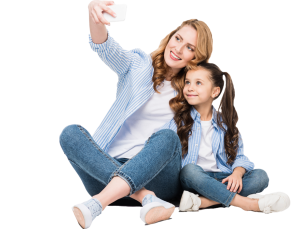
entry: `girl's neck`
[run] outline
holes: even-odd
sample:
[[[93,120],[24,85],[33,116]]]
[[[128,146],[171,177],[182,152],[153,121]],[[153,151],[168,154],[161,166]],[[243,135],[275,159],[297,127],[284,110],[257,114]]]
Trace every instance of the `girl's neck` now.
[[[194,107],[200,114],[201,118],[200,116],[201,121],[210,121],[212,118],[213,111],[212,108],[212,104],[210,103],[206,103],[208,104],[194,105]]]

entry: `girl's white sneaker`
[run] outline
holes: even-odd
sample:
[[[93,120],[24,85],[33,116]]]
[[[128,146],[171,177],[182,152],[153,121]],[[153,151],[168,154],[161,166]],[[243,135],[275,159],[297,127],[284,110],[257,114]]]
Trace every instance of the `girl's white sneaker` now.
[[[290,200],[287,194],[281,192],[277,192],[277,193],[268,194],[266,195],[252,194],[247,197],[254,199],[259,199],[258,203],[260,211],[261,211],[267,214],[273,212],[277,212],[285,210],[290,206]]]
[[[201,200],[198,196],[198,194],[194,194],[190,192],[186,191],[184,191],[181,198],[179,207],[179,211],[183,212],[188,211],[198,211],[201,204]]]

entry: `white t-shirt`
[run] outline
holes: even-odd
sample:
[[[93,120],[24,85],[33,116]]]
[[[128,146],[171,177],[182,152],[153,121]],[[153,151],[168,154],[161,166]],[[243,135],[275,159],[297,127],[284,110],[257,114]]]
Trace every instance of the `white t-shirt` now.
[[[160,94],[155,92],[150,99],[129,117],[124,123],[116,137],[110,146],[108,153],[111,156],[117,158],[131,158],[139,152],[144,146],[145,141],[158,129],[171,119],[173,118],[174,114],[169,105],[169,100],[174,97],[174,90],[171,85],[171,81],[165,81],[157,88]]]
[[[197,163],[204,171],[209,172],[222,172],[217,166],[215,157],[214,156],[212,150],[212,136],[214,129],[212,124],[212,120],[208,121],[201,121],[201,139],[199,153]]]

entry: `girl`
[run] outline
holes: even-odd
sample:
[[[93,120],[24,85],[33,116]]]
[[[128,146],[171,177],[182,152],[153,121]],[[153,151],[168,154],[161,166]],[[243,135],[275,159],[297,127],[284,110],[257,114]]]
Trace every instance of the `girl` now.
[[[179,209],[181,211],[194,211],[214,205],[221,204],[227,207],[231,205],[239,207],[247,211],[261,211],[268,213],[275,211],[282,211],[289,207],[290,201],[288,196],[283,193],[275,193],[263,196],[253,194],[261,192],[268,186],[269,179],[265,171],[260,169],[253,170],[254,165],[243,153],[244,149],[242,139],[237,127],[238,116],[234,106],[234,101],[235,93],[232,81],[229,74],[220,70],[215,64],[209,63],[200,63],[196,68],[187,72],[185,80],[182,80],[182,92],[170,101],[170,105],[176,113],[173,119],[161,129],[168,128],[176,131],[176,129],[182,145],[182,169],[180,173],[180,178],[182,186],[185,190],[181,198]],[[223,74],[226,79],[226,88],[220,104],[221,113],[216,111],[212,104],[213,100],[217,99],[221,93],[224,85]]]
[[[156,51],[149,55],[139,49],[126,51],[113,39],[104,26],[110,24],[103,18],[103,11],[115,16],[109,7],[113,2],[93,0],[89,5],[90,39],[90,46],[108,66],[118,75],[117,98],[106,116],[92,137],[86,129],[79,125],[71,125],[66,127],[60,135],[60,144],[69,161],[81,179],[86,189],[92,198],[85,202],[75,205],[73,209],[76,218],[81,227],[88,228],[92,222],[109,204],[123,197],[129,197],[140,202],[143,206],[141,210],[141,218],[145,223],[149,224],[168,219],[174,211],[175,206],[167,202],[181,195],[181,187],[179,177],[181,165],[181,147],[179,137],[172,130],[161,130],[148,137],[156,130],[173,117],[173,113],[169,106],[169,100],[173,98],[178,90],[178,82],[184,75],[184,69],[191,67],[202,61],[207,62],[211,56],[212,48],[212,35],[207,25],[203,22],[196,20],[188,20],[165,37]]]

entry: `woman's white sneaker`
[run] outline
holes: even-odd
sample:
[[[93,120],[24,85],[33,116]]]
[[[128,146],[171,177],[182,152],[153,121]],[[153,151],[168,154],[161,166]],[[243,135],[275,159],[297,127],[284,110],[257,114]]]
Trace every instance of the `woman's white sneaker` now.
[[[201,204],[201,200],[198,195],[199,194],[194,194],[190,192],[186,191],[184,191],[181,198],[179,207],[179,211],[183,211],[181,212],[188,211],[198,211]]]
[[[144,198],[142,202],[142,206],[143,206],[140,213],[140,216],[143,222],[147,224],[151,224],[164,220],[169,219],[170,217],[173,213],[176,207],[172,204],[162,200],[159,198],[150,194],[149,194],[144,197]]]
[[[258,203],[260,211],[265,213],[267,214],[273,212],[277,212],[285,210],[290,206],[290,200],[287,194],[281,192],[277,192],[277,193],[268,194],[266,195],[252,194],[247,197],[254,199],[259,199]]]
[[[92,222],[96,217],[102,213],[102,206],[99,200],[93,198],[89,200],[80,204],[75,205],[72,209],[75,216],[77,220],[79,225],[84,229],[85,229],[89,228]]]

